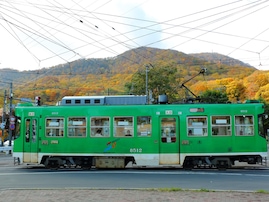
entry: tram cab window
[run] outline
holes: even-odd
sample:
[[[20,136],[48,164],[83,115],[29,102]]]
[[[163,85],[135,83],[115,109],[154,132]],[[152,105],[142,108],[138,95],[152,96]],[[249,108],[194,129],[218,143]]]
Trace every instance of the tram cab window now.
[[[152,126],[151,121],[152,118],[149,116],[140,116],[138,117],[137,118],[137,136],[142,137],[146,137],[151,136],[151,130]]]
[[[231,120],[230,116],[213,116],[211,117],[212,131],[212,135],[215,136],[230,136],[231,134]]]
[[[15,130],[16,128],[15,133],[15,137],[13,138],[17,139],[20,135],[21,129],[21,121],[20,117],[17,117],[16,125]],[[2,137],[3,139],[3,136]]]
[[[266,136],[264,128],[263,115],[259,115],[258,120],[258,131],[260,132],[258,132],[260,136],[264,137],[265,139],[266,137]]]
[[[110,121],[109,117],[92,117],[90,122],[91,132],[90,136],[93,137],[106,137],[110,136],[110,129],[109,125]]]
[[[68,136],[71,137],[86,137],[86,118],[84,117],[69,117],[68,120]]]
[[[207,117],[203,116],[197,116],[195,117],[187,117],[187,135],[190,136],[207,136],[208,134],[208,130]]]
[[[254,123],[253,116],[248,116],[244,115],[242,116],[235,116],[235,131],[237,136],[250,136],[254,135]]]
[[[63,133],[64,129],[64,119],[62,118],[58,118],[59,117],[55,118],[46,118],[46,136],[49,137],[54,137],[56,136],[61,137]]]
[[[133,121],[133,117],[114,117],[114,136],[119,137],[132,137],[134,134],[134,128]]]

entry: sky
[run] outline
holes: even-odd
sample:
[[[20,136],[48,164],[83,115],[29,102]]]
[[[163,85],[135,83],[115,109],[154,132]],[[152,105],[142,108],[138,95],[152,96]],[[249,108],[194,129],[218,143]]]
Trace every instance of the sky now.
[[[164,49],[176,50],[187,54],[204,52],[222,54],[249,64],[260,70],[269,70],[269,26],[268,22],[269,16],[269,0],[157,0],[35,0],[0,0],[0,69],[11,68],[19,71],[46,68],[80,59],[115,57],[129,50],[143,46]]]

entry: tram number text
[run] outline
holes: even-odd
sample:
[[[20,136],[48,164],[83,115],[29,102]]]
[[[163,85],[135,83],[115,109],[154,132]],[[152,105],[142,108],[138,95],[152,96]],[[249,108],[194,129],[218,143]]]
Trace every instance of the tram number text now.
[[[142,153],[142,148],[130,148],[130,153]]]

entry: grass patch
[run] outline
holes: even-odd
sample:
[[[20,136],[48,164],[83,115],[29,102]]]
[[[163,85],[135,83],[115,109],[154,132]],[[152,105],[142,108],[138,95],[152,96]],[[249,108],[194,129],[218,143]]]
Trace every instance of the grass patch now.
[[[202,188],[198,191],[203,192],[211,192],[211,190],[203,188]]]
[[[269,191],[263,190],[257,190],[256,193],[269,194]]]
[[[173,188],[159,188],[156,190],[163,192],[172,192],[183,191],[183,189],[181,188],[175,188],[171,187]]]

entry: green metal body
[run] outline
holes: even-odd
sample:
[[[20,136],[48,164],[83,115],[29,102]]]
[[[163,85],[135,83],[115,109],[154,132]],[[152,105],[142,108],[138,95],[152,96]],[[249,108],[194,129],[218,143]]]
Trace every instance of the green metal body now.
[[[250,103],[248,104],[192,104],[136,105],[111,105],[89,106],[20,106],[16,108],[16,116],[20,118],[20,123],[17,127],[17,137],[14,142],[13,156],[20,159],[20,163],[44,163],[44,156],[63,156],[74,157],[78,156],[95,157],[119,157],[121,158],[132,157],[137,164],[141,166],[170,165],[182,165],[187,157],[210,157],[215,156],[220,158],[224,156],[235,160],[239,160],[251,156],[261,156],[263,159],[267,153],[267,143],[263,131],[259,129],[259,121],[258,116],[264,113],[263,103]],[[109,127],[109,133],[107,137],[98,138],[91,136],[91,117],[107,117],[109,120],[107,127]],[[86,126],[85,136],[78,136],[74,137],[68,136],[68,117],[81,117],[85,118]],[[131,137],[121,136],[119,137],[115,136],[115,125],[114,121],[115,117],[129,117],[133,120],[131,130],[133,134]],[[251,116],[253,123],[253,135],[236,135],[235,116]],[[221,117],[225,116],[229,117],[229,135],[223,135],[217,136],[213,134],[212,125],[213,116],[217,116]],[[46,131],[46,120],[49,118],[59,118],[63,119],[63,136],[47,136]],[[193,117],[197,119],[202,116],[206,121],[205,126],[206,134],[202,134],[199,124],[194,125],[194,132],[201,134],[197,136],[192,136],[188,135],[188,123],[189,117]],[[150,117],[150,133],[145,135],[138,135],[138,121],[137,117]],[[168,137],[164,135],[166,126],[171,130],[170,123],[171,119],[173,122],[173,135]],[[163,125],[163,120],[168,121]]]

